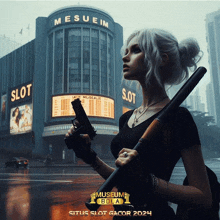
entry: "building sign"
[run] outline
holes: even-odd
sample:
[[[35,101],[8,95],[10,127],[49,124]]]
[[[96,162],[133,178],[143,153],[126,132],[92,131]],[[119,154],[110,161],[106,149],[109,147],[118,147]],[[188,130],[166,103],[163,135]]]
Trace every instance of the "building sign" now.
[[[19,134],[28,132],[32,130],[32,103],[28,104],[27,104],[11,108],[10,117],[10,134]]]
[[[72,15],[74,16],[68,15],[62,18],[63,17],[61,17],[54,19],[54,26],[59,25],[65,23],[75,23],[80,22],[91,23],[103,26],[104,27],[108,28],[109,26],[108,22],[101,18],[91,16],[87,15],[81,15],[83,16],[77,15]]]
[[[63,117],[74,116],[75,114],[71,104],[72,101],[78,98],[81,100],[81,103],[87,115],[88,116],[99,117],[110,118],[114,119],[115,115],[114,114],[114,100],[110,98],[102,96],[93,95],[85,94],[80,95],[76,94],[77,95],[72,94],[74,95],[66,95],[56,96],[52,97],[52,117]]]
[[[1,116],[3,122],[5,120],[6,112],[6,107],[7,95],[5,94],[6,95],[2,95],[1,100]]]
[[[132,93],[131,91],[124,88],[122,90],[122,99],[126,101],[127,102],[131,103],[132,104],[136,104],[136,95],[133,91]]]
[[[12,90],[11,91],[11,103],[13,103],[19,101],[23,101],[32,97],[32,83],[28,83],[30,84],[23,85],[16,88]]]

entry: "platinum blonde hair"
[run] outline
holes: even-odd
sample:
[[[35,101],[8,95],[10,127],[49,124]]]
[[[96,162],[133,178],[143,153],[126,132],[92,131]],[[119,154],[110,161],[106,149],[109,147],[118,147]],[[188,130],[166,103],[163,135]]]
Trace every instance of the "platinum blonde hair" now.
[[[197,68],[197,64],[201,59],[203,54],[196,40],[192,38],[187,39],[178,43],[177,39],[170,33],[164,30],[158,29],[144,29],[135,31],[131,34],[123,46],[121,50],[122,56],[124,56],[126,47],[133,38],[137,37],[138,44],[140,48],[145,54],[145,63],[147,67],[146,79],[146,83],[150,83],[153,77],[156,79],[160,86],[165,87],[165,85],[173,85],[178,84],[188,77],[189,73],[189,69],[193,71]],[[163,57],[164,53],[168,59],[167,65],[162,66]]]

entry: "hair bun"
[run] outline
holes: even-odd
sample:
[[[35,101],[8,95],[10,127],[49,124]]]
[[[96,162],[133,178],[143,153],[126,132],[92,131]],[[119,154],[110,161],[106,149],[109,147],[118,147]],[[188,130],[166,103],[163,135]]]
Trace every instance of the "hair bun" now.
[[[181,41],[179,45],[180,60],[181,64],[182,65],[184,69],[188,67],[191,68],[192,66],[195,70],[197,67],[197,65],[196,65],[200,60],[203,54],[199,54],[203,52],[199,50],[201,49],[200,48],[197,41],[196,40],[192,38],[188,38],[188,39]]]

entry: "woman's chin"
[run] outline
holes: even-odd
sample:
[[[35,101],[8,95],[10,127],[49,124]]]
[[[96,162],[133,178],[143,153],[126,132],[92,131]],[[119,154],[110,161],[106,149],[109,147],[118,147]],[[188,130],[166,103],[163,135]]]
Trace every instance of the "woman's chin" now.
[[[133,76],[127,72],[124,72],[124,79],[129,80],[134,80],[134,76]]]

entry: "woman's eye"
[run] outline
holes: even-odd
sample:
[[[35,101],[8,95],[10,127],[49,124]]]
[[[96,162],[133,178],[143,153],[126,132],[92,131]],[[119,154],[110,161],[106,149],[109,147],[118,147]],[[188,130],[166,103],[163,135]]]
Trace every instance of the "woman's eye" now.
[[[135,53],[140,53],[141,51],[141,49],[139,48],[134,48],[133,51]]]

